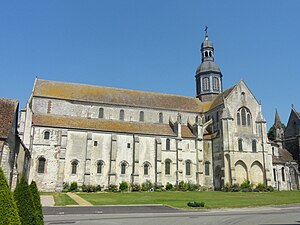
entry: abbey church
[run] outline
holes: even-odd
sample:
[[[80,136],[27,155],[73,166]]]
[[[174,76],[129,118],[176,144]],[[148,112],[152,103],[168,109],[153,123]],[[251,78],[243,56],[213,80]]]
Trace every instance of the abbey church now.
[[[201,47],[202,61],[195,73],[196,83],[196,97],[181,96],[108,87],[36,79],[25,109],[21,110],[19,132],[22,141],[31,153],[29,181],[35,180],[40,191],[61,191],[64,183],[77,182],[79,186],[84,184],[99,185],[106,187],[111,184],[118,184],[125,181],[131,184],[141,184],[147,180],[159,185],[164,185],[168,182],[174,185],[182,181],[201,185],[216,190],[221,190],[225,184],[240,184],[247,179],[254,184],[261,183],[275,187],[280,179],[280,189],[287,190],[299,188],[298,170],[292,168],[298,167],[281,160],[285,157],[280,155],[280,146],[275,143],[270,143],[267,137],[266,125],[261,106],[243,80],[223,91],[221,70],[214,61],[214,46],[207,33]],[[277,165],[273,164],[274,159],[278,159]]]

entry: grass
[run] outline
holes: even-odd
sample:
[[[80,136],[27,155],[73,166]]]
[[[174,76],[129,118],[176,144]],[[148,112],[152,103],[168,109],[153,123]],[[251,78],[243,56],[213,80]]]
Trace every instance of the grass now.
[[[55,205],[55,206],[59,206],[74,205],[78,205],[78,203],[76,202],[65,193],[59,192],[41,192],[40,195],[52,195],[54,197]]]
[[[186,203],[192,200],[197,201],[205,201],[205,208],[227,208],[250,207],[272,205],[293,204],[300,203],[300,191],[265,192],[258,193],[230,192],[219,192],[215,191],[201,192],[170,192],[139,192],[117,193],[76,193],[81,197],[88,201],[94,205],[119,205],[142,204],[162,204],[177,208],[189,208]]]

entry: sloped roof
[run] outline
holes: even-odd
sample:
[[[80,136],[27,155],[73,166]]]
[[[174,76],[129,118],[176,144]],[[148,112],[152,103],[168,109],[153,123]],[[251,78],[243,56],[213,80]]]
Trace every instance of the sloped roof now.
[[[279,156],[274,156],[273,154],[272,159],[273,163],[278,164],[283,164],[287,162],[295,161],[292,156],[292,155],[288,150],[279,148],[278,151],[279,149]]]
[[[210,110],[215,108],[220,105],[224,103],[224,99],[229,95],[234,88],[235,88],[236,84],[235,85],[227,89],[223,92],[218,95],[212,102],[210,108]]]
[[[4,143],[4,141],[0,141],[0,151],[2,151]]]
[[[119,105],[138,106],[142,107],[185,111],[188,112],[202,112],[207,110],[210,106],[210,104],[201,102],[198,98],[159,93],[134,90],[131,90],[116,88],[72,83],[43,80],[37,79],[34,87],[33,96],[38,97],[44,97],[71,100],[100,103]]]
[[[18,105],[18,101],[13,99],[0,98],[0,138],[7,138],[10,130],[13,124],[12,124],[16,116]]]
[[[172,136],[176,136],[169,124],[153,124],[147,123],[129,122],[112,120],[98,119],[90,119],[78,117],[70,117],[62,116],[48,115],[34,114],[33,117],[32,124],[35,126],[42,126],[49,127],[66,128],[77,129],[92,130],[125,133],[145,134],[154,135]],[[182,137],[195,137],[187,126],[182,126]]]

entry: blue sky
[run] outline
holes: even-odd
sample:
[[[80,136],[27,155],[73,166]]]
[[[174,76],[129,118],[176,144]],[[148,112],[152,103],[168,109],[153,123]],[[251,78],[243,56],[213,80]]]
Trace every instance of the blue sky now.
[[[270,1],[211,1],[193,0],[187,1],[169,0],[159,1],[121,0],[99,1],[56,0],[46,1],[10,1],[0,2],[0,70],[1,80],[0,97],[19,99],[23,108],[31,93],[35,76],[43,79],[99,85],[191,96],[195,96],[195,71],[200,62],[200,45],[204,38],[204,28],[206,24],[209,28],[209,37],[215,44],[215,61],[220,67],[223,74],[223,88],[228,88],[243,79],[258,99],[262,102],[264,114],[270,127],[273,123],[275,110],[277,108],[283,122],[286,123],[293,103],[296,109],[300,112],[300,105],[298,93],[299,82],[300,38],[300,1]]]

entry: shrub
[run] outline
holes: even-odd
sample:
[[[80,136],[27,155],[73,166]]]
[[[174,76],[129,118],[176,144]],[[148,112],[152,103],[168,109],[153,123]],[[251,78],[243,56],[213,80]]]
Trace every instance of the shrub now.
[[[190,207],[204,207],[205,203],[205,202],[200,201],[202,202],[190,201],[186,204]]]
[[[153,185],[150,180],[146,180],[146,182],[142,183],[142,187],[141,190],[144,191],[149,191],[153,190]]]
[[[233,192],[239,192],[240,190],[240,185],[236,183],[236,184],[231,185],[230,191]]]
[[[64,182],[63,184],[63,188],[62,192],[66,192],[70,191],[70,187],[69,183]]]
[[[118,187],[119,186],[115,185],[112,184],[108,186],[107,191],[110,192],[118,192]]]
[[[83,184],[81,188],[83,192],[95,192],[99,190],[100,192],[101,190],[101,186],[100,185],[96,186],[92,185],[87,185]],[[100,191],[99,189],[100,187]]]
[[[227,182],[224,187],[223,191],[226,192],[232,191],[231,190],[231,185]]]
[[[244,180],[244,182],[240,185],[240,189],[243,189],[241,190],[246,189],[251,189],[251,185],[249,180]]]
[[[154,189],[155,189],[156,192],[160,192],[164,191],[164,186],[160,184],[156,184]]]
[[[171,183],[167,182],[166,186],[166,190],[172,190],[173,189],[173,185]]]
[[[257,189],[261,192],[265,192],[266,190],[266,185],[261,183],[260,183],[256,186],[256,190]]]
[[[18,183],[14,192],[14,195],[18,209],[19,214],[22,225],[29,225],[36,224],[35,215],[34,205],[32,195],[26,179],[24,175],[21,178],[20,182]]]
[[[131,191],[134,192],[138,192],[142,189],[141,188],[140,184],[136,183],[134,184],[132,184],[131,187]]]
[[[122,191],[127,191],[129,186],[127,182],[124,181],[120,183],[119,186],[119,190]]]
[[[21,224],[19,215],[18,214],[18,210],[12,194],[10,190],[5,177],[1,168],[0,166],[0,214],[0,224],[10,224],[19,225]]]
[[[71,191],[77,191],[78,187],[77,182],[72,182],[69,189]]]
[[[269,192],[273,192],[274,190],[275,189],[271,186],[267,186],[266,190]]]
[[[201,187],[199,184],[197,184],[189,183],[189,189],[187,190],[192,191],[199,191]]]
[[[40,197],[37,186],[35,181],[32,181],[29,187],[32,195],[35,212],[36,224],[37,225],[41,224],[42,225],[44,224],[43,219],[42,207]]]

